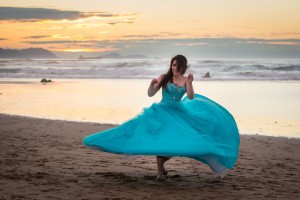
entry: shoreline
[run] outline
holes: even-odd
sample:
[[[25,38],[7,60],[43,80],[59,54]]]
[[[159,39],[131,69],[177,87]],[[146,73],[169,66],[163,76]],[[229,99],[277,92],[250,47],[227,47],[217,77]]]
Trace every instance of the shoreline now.
[[[101,80],[93,79],[58,79],[53,82],[46,84],[42,84],[36,79],[31,79],[30,82],[26,79],[8,83],[0,79],[0,101],[1,113],[23,116],[27,116],[41,118],[66,120],[80,122],[98,122],[118,125],[125,122],[139,114],[143,109],[161,101],[162,96],[160,91],[154,96],[149,98],[146,92],[149,85],[149,80],[143,79],[99,79]],[[195,81],[194,86],[194,91],[218,103],[228,110],[234,117],[238,125],[240,133],[253,135],[257,134],[262,135],[290,137],[300,138],[300,112],[299,108],[300,82],[294,81]]]
[[[0,142],[0,199],[18,199],[22,198],[33,199],[102,199],[106,198],[135,199],[174,199],[174,197],[189,199],[201,198],[206,199],[218,198],[227,199],[263,199],[267,198],[276,199],[295,199],[300,198],[300,159],[298,155],[300,151],[300,140],[277,137],[250,135],[240,135],[241,143],[238,160],[233,170],[228,172],[223,179],[216,177],[208,167],[202,163],[195,160],[183,157],[174,157],[166,163],[166,167],[169,172],[167,182],[159,182],[155,181],[156,171],[156,161],[154,156],[139,156],[133,159],[126,159],[120,155],[90,150],[82,145],[82,140],[85,136],[114,127],[114,125],[106,124],[40,119],[0,114],[0,131],[2,138]]]

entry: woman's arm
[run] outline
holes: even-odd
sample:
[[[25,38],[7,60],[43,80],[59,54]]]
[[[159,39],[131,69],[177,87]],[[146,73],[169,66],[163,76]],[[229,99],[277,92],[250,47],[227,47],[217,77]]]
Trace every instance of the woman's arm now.
[[[192,83],[193,81],[193,75],[190,73],[189,72],[186,82],[186,92],[189,99],[193,99],[194,97],[194,92]]]
[[[166,74],[162,74],[161,76],[160,74],[160,77],[156,79],[156,78],[152,80],[148,89],[148,96],[150,97],[154,96],[161,87],[161,82],[163,78],[165,75]]]

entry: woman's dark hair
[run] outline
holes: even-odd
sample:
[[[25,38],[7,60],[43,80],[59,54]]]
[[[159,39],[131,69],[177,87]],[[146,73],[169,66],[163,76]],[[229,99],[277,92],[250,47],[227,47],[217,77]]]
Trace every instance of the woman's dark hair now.
[[[177,71],[178,71],[183,75],[184,75],[188,67],[188,65],[186,57],[182,55],[176,55],[176,56],[172,58],[170,63],[170,67],[168,71],[163,78],[161,82],[161,85],[164,89],[169,81],[172,83],[173,83],[173,76],[172,65],[175,60],[177,61]]]

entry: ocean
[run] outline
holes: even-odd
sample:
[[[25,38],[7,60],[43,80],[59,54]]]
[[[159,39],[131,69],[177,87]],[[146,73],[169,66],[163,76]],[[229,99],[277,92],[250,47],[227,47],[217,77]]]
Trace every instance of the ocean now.
[[[96,60],[88,59],[84,60],[76,59],[37,59],[33,60],[3,59],[0,62],[0,78],[23,78],[78,79],[145,79],[157,77],[168,70],[170,59],[100,59]],[[300,59],[217,59],[189,59],[190,67],[186,73],[193,73],[195,80],[201,80],[208,71],[211,77],[205,80],[300,80]]]

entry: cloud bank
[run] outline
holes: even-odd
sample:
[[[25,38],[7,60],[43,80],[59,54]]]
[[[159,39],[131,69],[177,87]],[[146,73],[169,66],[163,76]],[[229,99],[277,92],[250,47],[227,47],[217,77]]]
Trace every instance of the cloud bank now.
[[[44,8],[10,7],[0,7],[0,21],[26,22],[35,22],[47,20],[55,21],[64,20],[70,20],[70,21],[87,18],[93,17],[106,18],[114,18],[127,17],[133,19],[135,18],[136,14],[132,13],[120,13],[120,14],[104,12],[87,12],[73,11],[54,9]],[[135,20],[129,20],[128,19],[129,23],[131,23]],[[113,23],[117,23],[119,22],[115,22]]]

